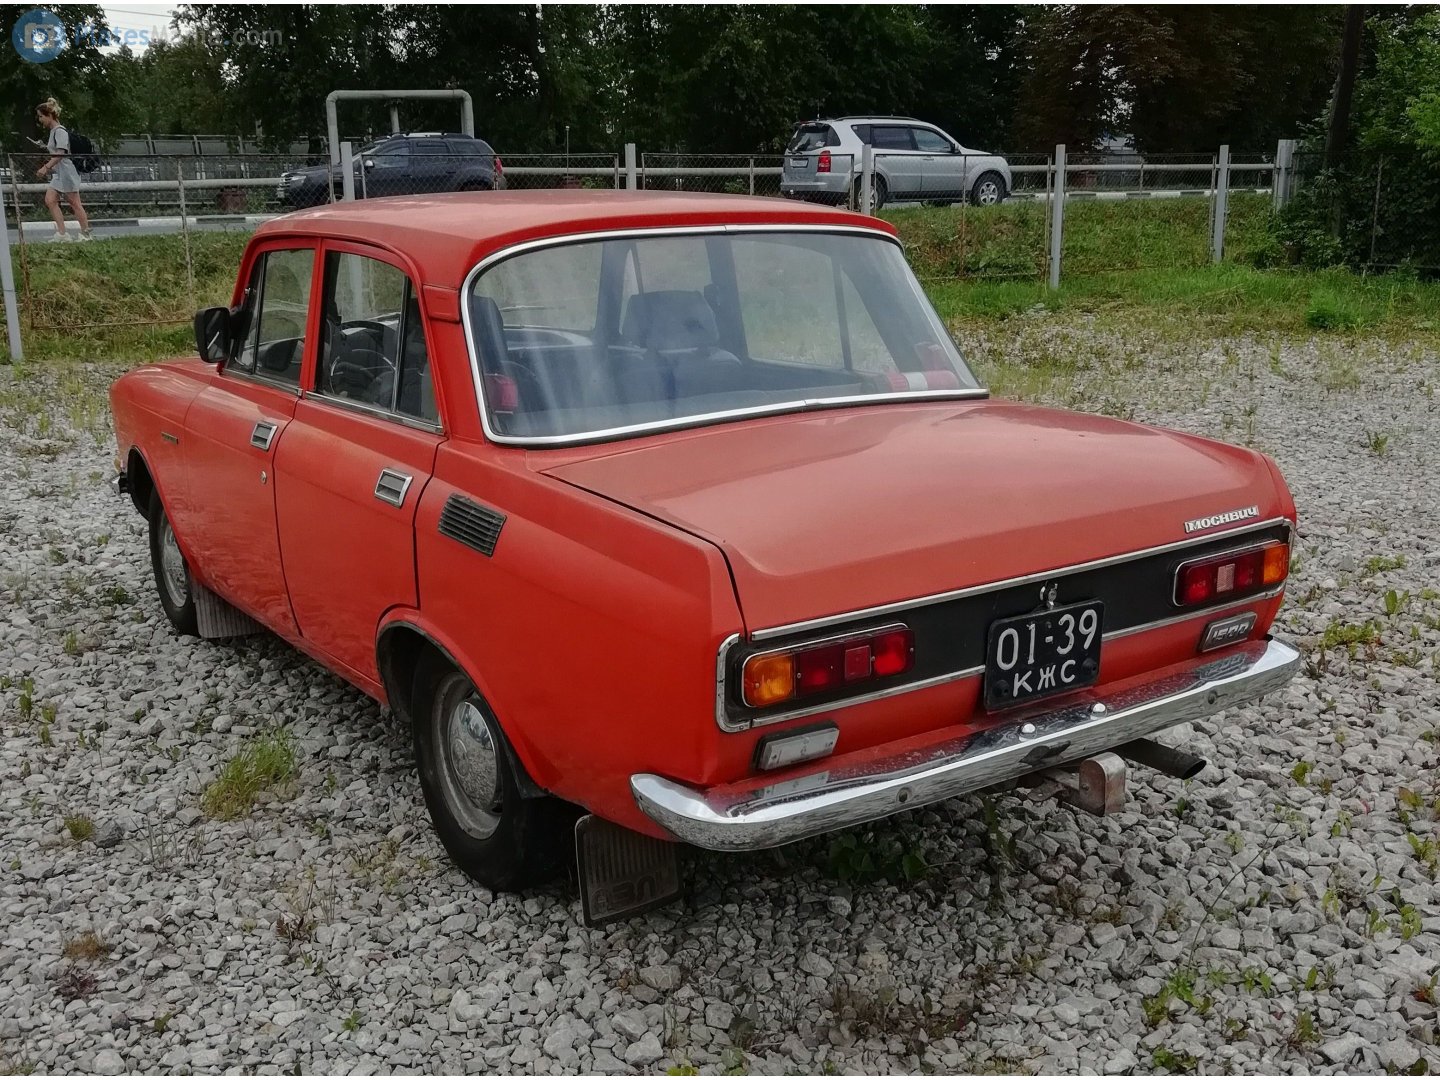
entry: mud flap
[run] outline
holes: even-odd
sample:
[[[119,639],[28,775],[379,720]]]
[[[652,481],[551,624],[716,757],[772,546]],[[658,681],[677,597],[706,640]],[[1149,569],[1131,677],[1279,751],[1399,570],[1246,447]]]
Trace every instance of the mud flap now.
[[[190,585],[194,598],[198,636],[207,639],[237,637],[262,632],[264,628],[256,621],[230,604],[219,596],[192,579]]]
[[[584,923],[592,927],[658,907],[676,898],[681,892],[678,859],[679,845],[643,835],[592,815],[585,815],[576,822],[575,831],[578,876]]]

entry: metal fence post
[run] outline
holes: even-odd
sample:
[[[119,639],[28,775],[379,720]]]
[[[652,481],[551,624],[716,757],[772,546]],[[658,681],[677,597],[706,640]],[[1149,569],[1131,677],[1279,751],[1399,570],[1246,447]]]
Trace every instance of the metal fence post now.
[[[1066,144],[1056,144],[1053,163],[1054,181],[1051,198],[1052,210],[1050,217],[1050,264],[1049,287],[1056,290],[1060,286],[1063,224],[1066,184]]]
[[[628,190],[637,190],[636,143],[626,143],[624,149],[626,184]]]
[[[354,180],[353,155],[352,145],[350,141],[341,141],[340,146],[340,161],[342,192],[342,200],[347,201],[353,201],[355,197]]]
[[[1276,153],[1272,175],[1272,198],[1273,206],[1276,211],[1282,210],[1291,198],[1294,178],[1294,156],[1298,140],[1290,139],[1282,139],[1277,142]]]
[[[866,215],[873,216],[873,184],[874,158],[873,147],[867,142],[862,148],[861,169],[861,189],[859,212]]]
[[[1225,228],[1228,209],[1229,172],[1230,164],[1230,146],[1226,143],[1220,147],[1215,175],[1212,244],[1212,262],[1219,263],[1224,259],[1224,249]]]
[[[622,175],[619,156],[617,155],[612,159],[613,177],[614,188],[619,191],[622,187]]]
[[[755,195],[755,164],[753,156],[749,158],[748,165],[749,193],[751,196]]]
[[[178,199],[181,223],[182,241],[185,256],[188,294],[193,307],[194,305],[194,285],[193,266],[184,179],[184,159],[178,159],[176,163]]]
[[[19,312],[11,254],[8,222],[9,212],[3,205],[3,197],[0,197],[0,283],[3,287],[3,296],[10,360],[12,364],[23,362],[23,351],[19,320]],[[22,227],[17,216],[17,230]]]

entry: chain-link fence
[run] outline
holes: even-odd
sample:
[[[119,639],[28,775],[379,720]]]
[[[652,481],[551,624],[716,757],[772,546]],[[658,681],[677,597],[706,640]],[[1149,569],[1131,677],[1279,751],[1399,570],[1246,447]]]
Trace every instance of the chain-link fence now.
[[[1417,156],[1403,157],[1354,151],[1328,167],[1321,152],[1307,151],[1294,154],[1285,233],[1289,256],[1297,261],[1341,261],[1374,270],[1408,269],[1428,273],[1440,272],[1440,217],[1429,210],[1440,203],[1440,172],[1431,161]]]
[[[1306,190],[1315,174],[1307,158],[1279,165],[1273,153],[1229,155],[1227,151],[1161,155],[1070,154],[1062,177],[1053,152],[992,154],[873,150],[855,155],[830,148],[784,155],[649,153],[606,153],[491,156],[443,138],[406,140],[400,152],[355,154],[339,164],[298,146],[283,154],[222,152],[233,147],[150,137],[136,154],[105,153],[81,179],[80,194],[98,237],[154,232],[171,235],[191,300],[213,302],[213,281],[195,295],[194,232],[251,228],[274,215],[334,201],[469,190],[602,189],[703,192],[800,199],[885,215],[898,225],[922,279],[1057,279],[1057,254],[1066,274],[1203,265],[1225,255],[1241,257],[1270,223],[1270,186],[1279,175],[1283,189]],[[40,152],[8,156],[0,169],[6,216],[16,229],[24,316],[32,328],[80,329],[110,320],[70,324],[52,316],[24,248],[55,233],[44,198],[49,183],[35,173],[49,158]],[[1370,207],[1343,211],[1368,222],[1373,263],[1412,261],[1417,229],[1402,218],[1403,200],[1382,164],[1376,166]],[[190,313],[134,306],[132,323],[180,324]]]
[[[766,196],[781,195],[782,158],[777,155],[749,155],[646,153],[639,158],[638,186],[644,190],[701,192]],[[831,164],[838,176],[847,176],[854,170],[850,155],[840,155]]]

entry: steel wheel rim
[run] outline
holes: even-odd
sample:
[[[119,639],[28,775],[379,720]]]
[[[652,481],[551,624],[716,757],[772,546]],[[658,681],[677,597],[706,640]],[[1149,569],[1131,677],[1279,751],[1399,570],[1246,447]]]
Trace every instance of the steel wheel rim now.
[[[472,837],[484,840],[494,833],[500,823],[501,797],[499,751],[494,733],[474,694],[467,689],[457,694],[447,694],[441,699],[437,739],[440,779],[447,803],[461,828]]]
[[[168,518],[164,517],[161,522],[160,537],[160,550],[161,576],[167,596],[175,608],[182,608],[187,604],[189,597],[189,585],[187,568]]]
[[[999,201],[999,194],[998,185],[992,181],[986,181],[980,185],[978,196],[978,202],[982,205],[993,205]]]

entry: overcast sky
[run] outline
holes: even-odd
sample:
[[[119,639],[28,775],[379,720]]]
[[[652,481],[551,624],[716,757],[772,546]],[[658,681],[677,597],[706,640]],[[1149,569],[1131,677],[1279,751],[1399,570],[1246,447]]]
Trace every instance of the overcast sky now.
[[[147,31],[168,36],[175,9],[174,4],[150,4],[135,2],[118,6],[106,4],[102,5],[109,28],[116,33],[127,31]],[[143,44],[134,44],[131,49],[137,52],[143,50]]]

